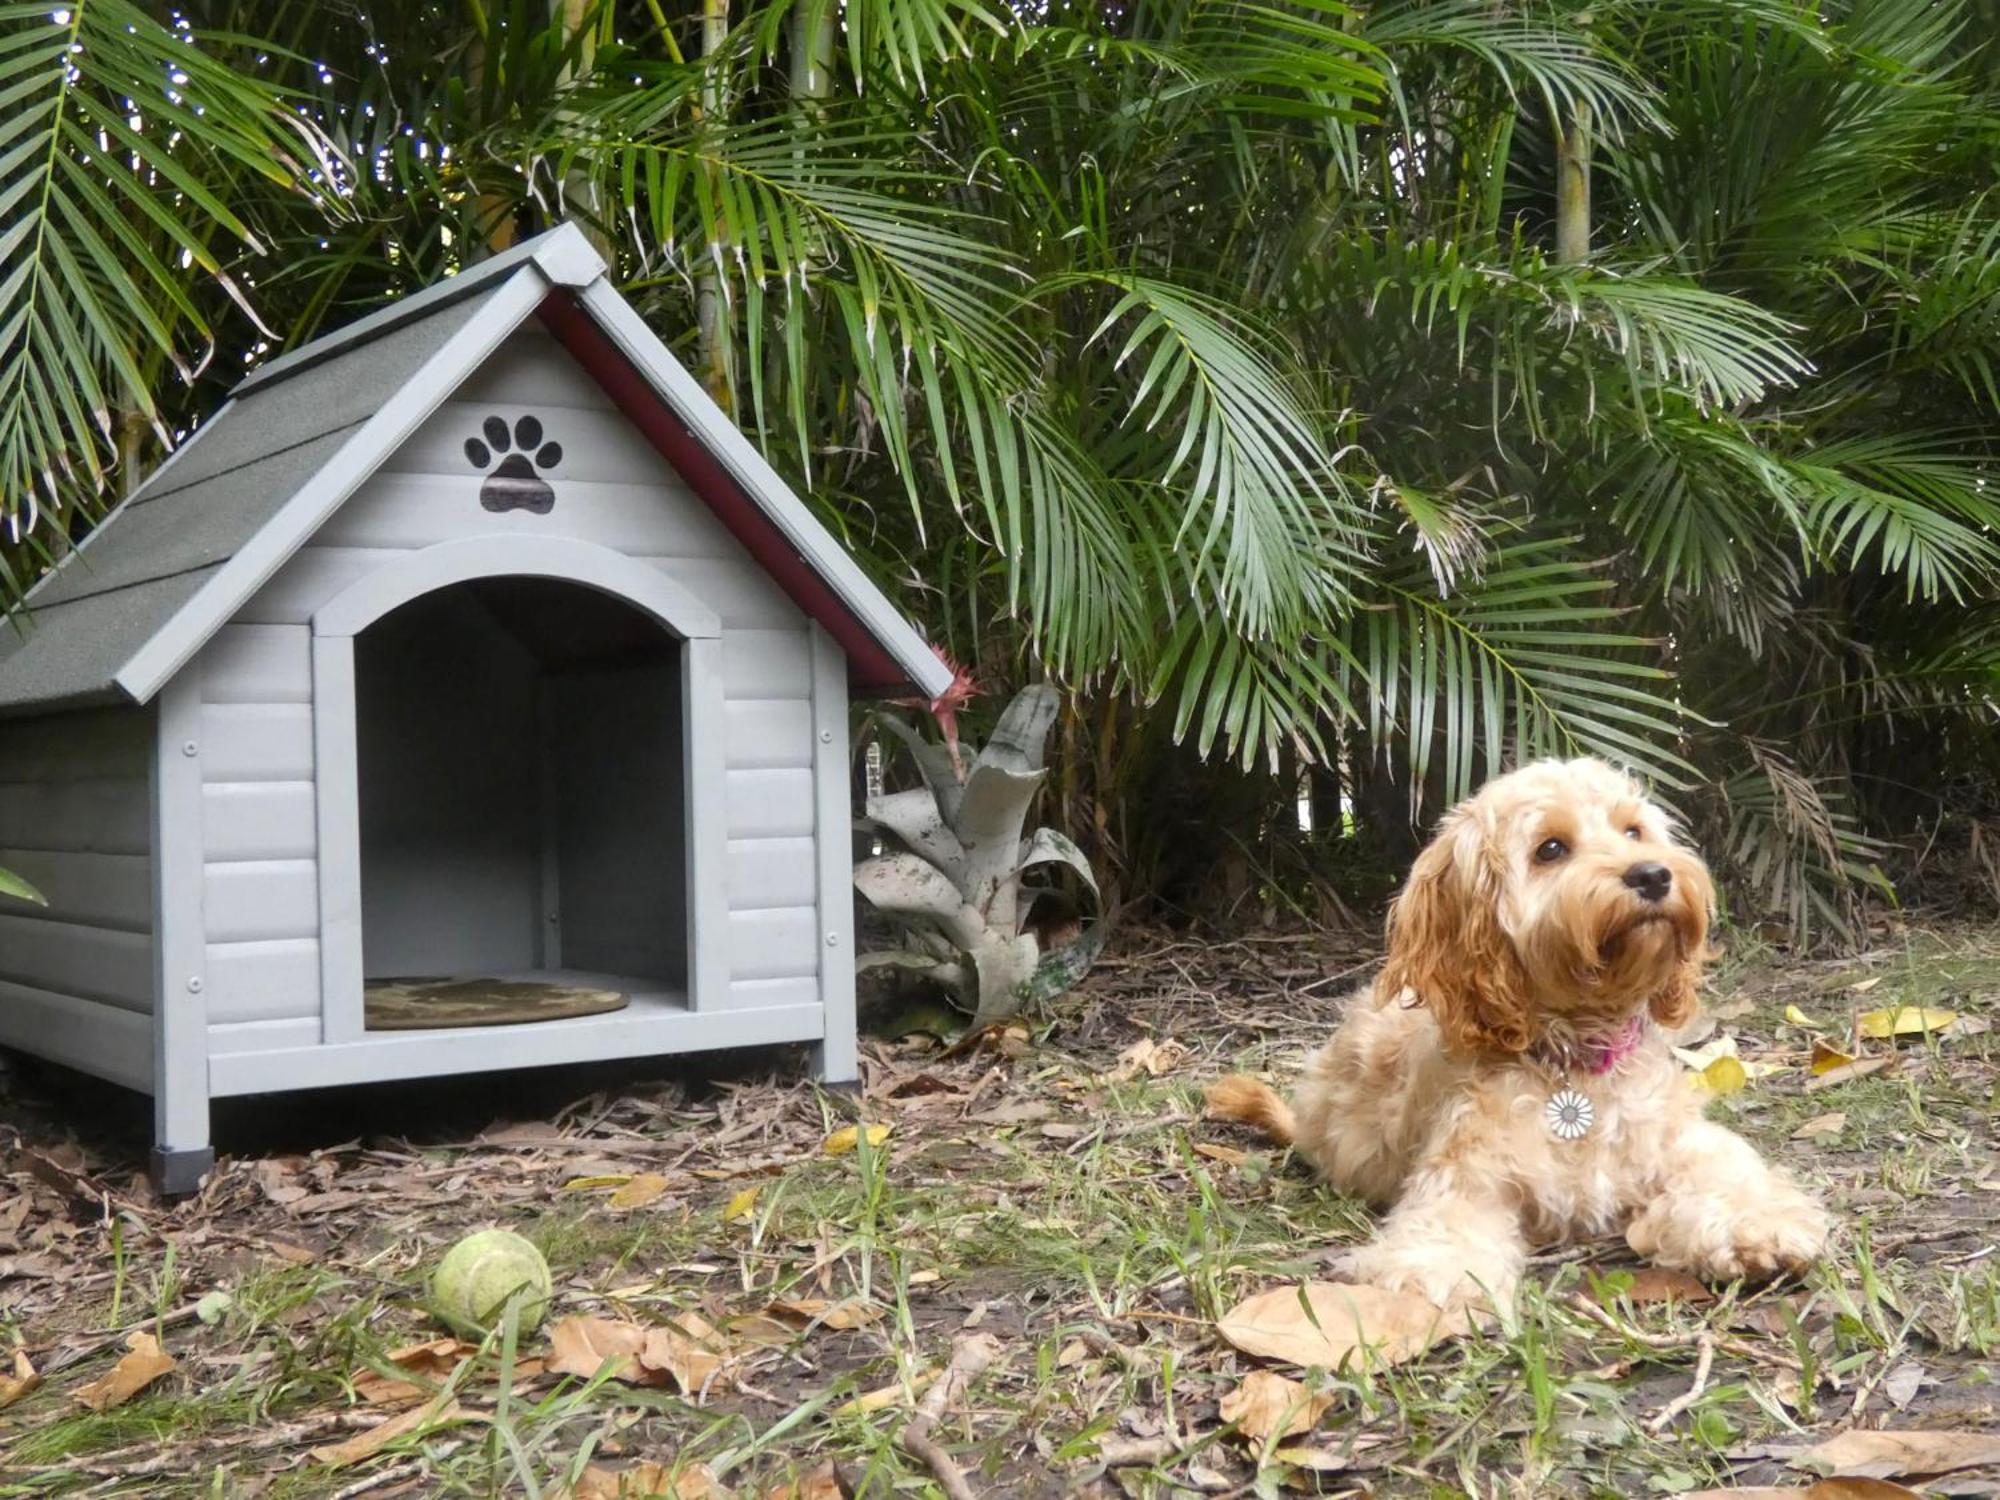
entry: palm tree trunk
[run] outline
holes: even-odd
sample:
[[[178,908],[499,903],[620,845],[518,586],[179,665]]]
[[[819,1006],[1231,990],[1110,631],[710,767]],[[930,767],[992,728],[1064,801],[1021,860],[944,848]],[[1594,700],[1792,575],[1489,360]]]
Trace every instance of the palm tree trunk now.
[[[726,234],[720,230],[699,273],[697,304],[698,361],[697,375],[710,397],[727,412],[733,413],[734,385],[725,293],[721,277],[728,249]],[[726,44],[729,27],[729,0],[703,0],[702,55],[709,68],[702,89],[702,116],[706,127],[713,130],[722,122],[724,102],[716,58]]]
[[[578,76],[586,76],[593,70],[597,40],[595,32],[594,0],[554,0],[557,18],[561,24],[566,46],[573,43],[579,46],[575,62],[563,70],[559,83],[566,85]],[[584,222],[580,225],[595,248],[609,261],[612,253],[609,237],[603,226],[595,189],[587,169],[580,163],[573,163],[565,177],[564,201],[579,205],[584,212]]]
[[[1572,117],[1558,135],[1557,152],[1556,259],[1565,264],[1585,263],[1590,256],[1591,208],[1590,157],[1590,107],[1579,99],[1574,105]]]

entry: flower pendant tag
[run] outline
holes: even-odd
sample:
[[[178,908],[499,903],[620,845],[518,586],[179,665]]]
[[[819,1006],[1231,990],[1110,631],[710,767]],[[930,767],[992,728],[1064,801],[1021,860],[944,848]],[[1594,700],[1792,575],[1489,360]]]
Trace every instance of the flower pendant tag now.
[[[1594,1106],[1587,1096],[1569,1087],[1564,1087],[1549,1097],[1545,1106],[1545,1118],[1552,1133],[1562,1140],[1575,1140],[1587,1135],[1594,1123]]]

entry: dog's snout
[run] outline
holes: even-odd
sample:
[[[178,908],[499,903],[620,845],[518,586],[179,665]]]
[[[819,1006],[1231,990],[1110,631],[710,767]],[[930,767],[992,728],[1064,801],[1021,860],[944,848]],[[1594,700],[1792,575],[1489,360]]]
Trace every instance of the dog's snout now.
[[[1634,891],[1644,900],[1655,902],[1663,900],[1671,888],[1672,878],[1670,870],[1663,864],[1656,862],[1641,862],[1631,866],[1623,873],[1623,883]]]

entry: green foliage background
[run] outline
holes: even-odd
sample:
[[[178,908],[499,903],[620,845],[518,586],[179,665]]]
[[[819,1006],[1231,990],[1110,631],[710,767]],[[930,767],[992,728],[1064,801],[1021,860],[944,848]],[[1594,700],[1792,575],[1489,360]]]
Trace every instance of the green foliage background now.
[[[1979,851],[1995,794],[2000,552],[1992,453],[2000,427],[2000,116],[1994,0],[1383,0],[1158,0],[1114,5],[957,0],[444,4],[187,3],[0,4],[0,485],[19,532],[7,585],[14,592],[258,359],[564,215],[593,226],[639,307],[932,636],[997,688],[1046,673],[1072,691],[1064,813],[1125,895],[1201,901],[1245,858],[1266,880],[1302,769],[1393,850],[1411,822],[1521,755],[1601,752],[1644,771],[1695,823],[1741,911],[1776,910],[1796,929],[1851,929],[1863,894],[1933,844]],[[1560,159],[1589,147],[1588,256],[1555,255]]]

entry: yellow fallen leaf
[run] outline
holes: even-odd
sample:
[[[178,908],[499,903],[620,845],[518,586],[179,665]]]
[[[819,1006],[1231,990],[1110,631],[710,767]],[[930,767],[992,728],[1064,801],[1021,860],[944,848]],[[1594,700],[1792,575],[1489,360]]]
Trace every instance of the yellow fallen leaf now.
[[[1701,1073],[1717,1060],[1724,1057],[1734,1058],[1738,1056],[1736,1039],[1729,1035],[1719,1035],[1697,1048],[1672,1048],[1674,1056],[1695,1073]]]
[[[1746,1086],[1749,1076],[1742,1061],[1733,1055],[1722,1055],[1707,1064],[1697,1075],[1704,1090],[1712,1096],[1724,1096],[1740,1091]]]
[[[667,1374],[685,1396],[699,1396],[726,1361],[726,1353],[719,1333],[697,1313],[678,1314],[675,1324],[650,1330],[637,1358],[642,1369]]]
[[[1795,1004],[1788,1004],[1783,1013],[1785,1021],[1793,1025],[1810,1028],[1817,1025]]]
[[[1880,1040],[1907,1035],[1924,1035],[1942,1031],[1958,1019],[1955,1011],[1919,1006],[1898,1006],[1865,1013],[1858,1017],[1856,1023],[1858,1033],[1863,1037]]]
[[[669,1186],[668,1179],[658,1174],[646,1173],[633,1176],[609,1196],[608,1205],[616,1210],[642,1207],[654,1202],[665,1194]]]
[[[870,1413],[916,1397],[936,1380],[937,1371],[921,1371],[906,1383],[900,1382],[880,1387],[853,1398],[834,1410],[839,1415],[856,1415]]]
[[[1248,1374],[1240,1385],[1223,1397],[1218,1410],[1223,1421],[1235,1423],[1241,1434],[1261,1444],[1273,1438],[1294,1436],[1309,1431],[1332,1404],[1332,1394],[1311,1392],[1304,1385],[1271,1371],[1257,1370]]]
[[[737,1192],[729,1201],[725,1207],[722,1216],[723,1222],[727,1223],[750,1217],[764,1184],[759,1183]]]
[[[826,1138],[823,1148],[826,1155],[841,1155],[854,1152],[859,1145],[860,1127],[850,1125],[835,1132]],[[872,1148],[879,1146],[889,1138],[893,1127],[887,1124],[871,1124],[866,1127],[867,1144]]]
[[[1825,1074],[1836,1068],[1850,1066],[1855,1060],[1854,1056],[1816,1039],[1813,1046],[1809,1070],[1816,1076]]]
[[[1448,1320],[1437,1307],[1420,1297],[1357,1284],[1312,1282],[1274,1289],[1247,1299],[1223,1316],[1216,1329],[1225,1340],[1243,1352],[1296,1365],[1338,1370],[1360,1349],[1382,1364],[1395,1364],[1422,1352],[1441,1336],[1463,1330],[1464,1319]]]
[[[11,1374],[0,1374],[0,1410],[4,1410],[38,1389],[42,1383],[42,1377],[36,1372],[24,1351],[15,1350]]]
[[[151,1333],[136,1332],[127,1341],[128,1351],[108,1373],[76,1390],[75,1399],[90,1410],[101,1412],[123,1404],[176,1367],[175,1359],[166,1353]]]
[[[413,1408],[352,1436],[340,1443],[311,1450],[308,1456],[315,1462],[330,1467],[342,1467],[370,1458],[396,1440],[454,1419],[462,1412],[456,1400],[441,1396],[427,1405]]]
[[[1847,987],[1851,993],[1862,994],[1871,991],[1882,983],[1883,976],[1876,975],[1861,980]]]
[[[630,1174],[594,1174],[570,1178],[561,1184],[561,1191],[568,1192],[591,1191],[622,1186],[632,1180]]]

